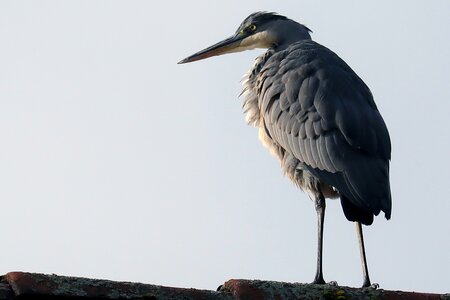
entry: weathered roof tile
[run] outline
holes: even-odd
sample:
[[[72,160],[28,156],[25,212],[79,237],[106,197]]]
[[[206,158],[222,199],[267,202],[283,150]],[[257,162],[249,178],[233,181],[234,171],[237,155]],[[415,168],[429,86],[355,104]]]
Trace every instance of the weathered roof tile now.
[[[254,280],[234,279],[225,282],[218,291],[203,290],[188,288],[179,288],[128,282],[120,282],[104,280],[20,272],[11,272],[1,277],[0,284],[0,300],[27,299],[79,299],[83,300],[90,299],[106,299],[161,300],[166,299],[179,300],[264,300],[268,299],[281,300],[298,299],[296,300],[335,299],[349,300],[356,299],[362,300],[366,299],[391,300],[450,300],[450,293],[445,295],[383,290],[370,288],[353,288],[337,286],[279,282]]]

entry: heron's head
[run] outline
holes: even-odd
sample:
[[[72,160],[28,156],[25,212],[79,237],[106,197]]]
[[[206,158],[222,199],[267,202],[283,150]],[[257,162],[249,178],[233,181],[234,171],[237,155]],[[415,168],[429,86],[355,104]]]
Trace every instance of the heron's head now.
[[[241,24],[234,35],[222,41],[196,53],[180,61],[179,64],[191,62],[204,59],[209,57],[258,48],[283,48],[292,43],[300,40],[311,39],[309,32],[311,31],[305,26],[278,14],[266,12],[256,12],[247,17]]]

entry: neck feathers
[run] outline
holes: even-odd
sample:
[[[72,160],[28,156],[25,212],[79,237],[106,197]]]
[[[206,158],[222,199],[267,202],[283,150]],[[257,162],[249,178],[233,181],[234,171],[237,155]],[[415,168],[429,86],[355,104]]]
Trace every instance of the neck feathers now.
[[[272,49],[270,49],[263,54],[257,57],[253,66],[244,76],[242,81],[243,89],[240,95],[244,97],[243,108],[245,115],[246,122],[251,125],[257,127],[259,126],[260,118],[260,110],[258,100],[258,75],[262,68],[269,58],[276,52]]]

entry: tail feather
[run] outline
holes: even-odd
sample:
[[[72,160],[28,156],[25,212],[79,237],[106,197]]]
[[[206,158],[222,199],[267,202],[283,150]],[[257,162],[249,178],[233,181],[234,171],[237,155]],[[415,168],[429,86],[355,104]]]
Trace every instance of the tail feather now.
[[[353,204],[348,198],[343,195],[340,196],[341,202],[341,204],[344,214],[349,221],[359,222],[365,225],[370,225],[373,223],[374,217],[373,213],[362,209],[359,207]]]

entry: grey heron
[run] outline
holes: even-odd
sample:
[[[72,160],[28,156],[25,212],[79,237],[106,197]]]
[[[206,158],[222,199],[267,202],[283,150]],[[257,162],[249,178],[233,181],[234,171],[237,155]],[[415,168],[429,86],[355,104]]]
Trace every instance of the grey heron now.
[[[375,216],[382,211],[388,220],[391,215],[391,197],[389,175],[389,163],[391,156],[390,137],[384,121],[376,106],[371,91],[358,75],[335,53],[311,39],[310,30],[305,26],[277,13],[257,12],[247,17],[240,25],[234,35],[182,60],[180,64],[199,60],[214,56],[258,48],[269,49],[258,57],[243,81],[243,107],[247,122],[258,128],[260,140],[279,160],[286,176],[308,194],[315,203],[318,222],[317,268],[313,283],[324,284],[322,268],[322,252],[325,209],[325,198],[339,198],[345,217],[356,224],[363,274],[363,288],[371,285],[368,270],[361,224],[371,225]]]

